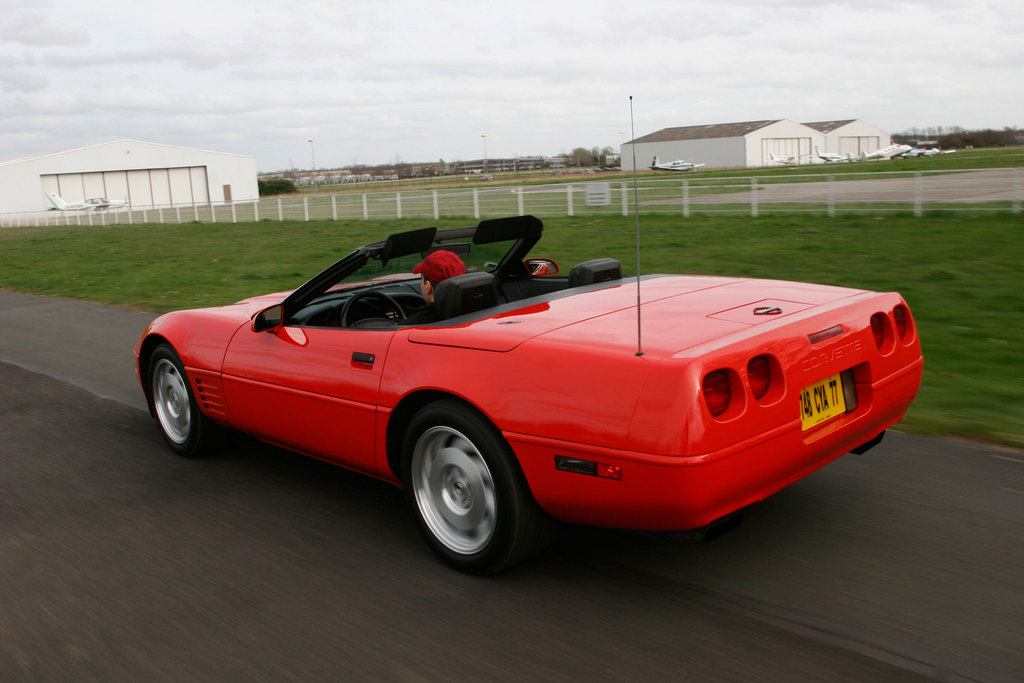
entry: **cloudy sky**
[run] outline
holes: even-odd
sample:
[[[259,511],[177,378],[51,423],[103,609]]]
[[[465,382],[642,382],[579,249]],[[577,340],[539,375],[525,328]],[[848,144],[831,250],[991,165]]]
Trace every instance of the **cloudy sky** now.
[[[892,131],[931,126],[1024,127],[1024,4],[1019,0],[526,0],[475,3],[440,0],[170,0],[158,3],[135,0],[0,0],[0,162],[125,138],[256,156],[260,171],[319,166],[471,159],[487,156],[550,155],[580,147],[616,147],[630,137],[630,95],[637,137],[665,127],[782,118],[806,121],[859,118]]]

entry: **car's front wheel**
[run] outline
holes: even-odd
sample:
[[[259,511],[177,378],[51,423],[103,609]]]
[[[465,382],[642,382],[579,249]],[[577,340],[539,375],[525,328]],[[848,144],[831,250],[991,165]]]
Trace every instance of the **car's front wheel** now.
[[[492,573],[523,559],[538,550],[548,538],[551,521],[533,499],[511,448],[492,424],[472,409],[453,401],[441,401],[422,408],[413,418],[405,437],[403,452],[403,481],[411,506],[430,545],[446,562],[460,570],[476,574]]]
[[[196,457],[204,454],[214,445],[216,434],[216,425],[203,415],[195,399],[181,360],[169,344],[161,344],[151,354],[148,367],[149,391],[153,411],[167,444],[178,454],[185,457]]]

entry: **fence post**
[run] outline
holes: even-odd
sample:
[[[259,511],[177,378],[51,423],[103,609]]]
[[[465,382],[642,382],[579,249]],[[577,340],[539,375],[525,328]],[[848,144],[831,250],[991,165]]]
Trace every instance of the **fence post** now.
[[[432,196],[433,216],[434,220],[439,220],[439,200],[438,193],[435,188],[432,192]]]
[[[689,187],[688,180],[684,179],[681,181],[682,185],[682,207],[683,217],[690,217],[689,194]]]
[[[362,195],[363,220],[369,220],[368,201],[367,196],[364,192]]]
[[[1021,215],[1021,211],[1022,195],[1024,195],[1024,168],[1018,168],[1015,169],[1013,198],[1012,203],[1012,213],[1015,215]]]
[[[194,203],[193,202],[193,206],[194,218],[195,222],[199,222],[200,218],[199,215],[198,204]]]
[[[396,218],[401,220],[402,215],[401,192],[397,191],[395,192],[396,210]]]
[[[566,183],[567,205],[567,216],[574,216],[573,193],[573,187],[572,183]]]
[[[331,196],[332,216],[332,220],[337,221],[338,219],[337,208],[337,204],[336,200],[338,196],[333,194]]]
[[[303,197],[303,201],[304,219],[307,223],[310,219],[309,208],[308,195]]]
[[[750,179],[751,195],[751,217],[758,218],[758,209],[757,186],[757,180],[755,176]]]
[[[834,175],[830,174],[827,177],[827,215],[830,217],[835,217],[835,205],[834,182]]]
[[[625,181],[621,183],[622,203],[622,216],[629,216],[628,207],[628,185]]]
[[[914,171],[914,188],[913,213],[915,217],[922,217],[922,208],[923,186],[922,173],[919,171]]]
[[[479,201],[478,189],[474,187],[472,193],[473,200],[473,204],[474,218],[479,220],[480,216]]]
[[[519,186],[516,190],[517,194],[517,198],[518,212],[519,216],[525,216],[524,197],[523,188]]]
[[[283,205],[282,198],[278,196],[277,200],[278,218],[279,221],[283,221]]]

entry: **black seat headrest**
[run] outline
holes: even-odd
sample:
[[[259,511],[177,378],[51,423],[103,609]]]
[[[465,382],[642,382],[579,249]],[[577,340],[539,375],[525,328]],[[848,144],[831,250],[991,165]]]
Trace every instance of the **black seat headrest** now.
[[[498,305],[499,299],[494,277],[491,273],[481,272],[471,272],[449,278],[438,284],[435,290],[435,305],[440,319],[447,319]]]
[[[572,268],[569,275],[569,286],[572,287],[620,279],[622,278],[621,264],[617,259],[609,258],[602,258],[588,261],[579,264]]]

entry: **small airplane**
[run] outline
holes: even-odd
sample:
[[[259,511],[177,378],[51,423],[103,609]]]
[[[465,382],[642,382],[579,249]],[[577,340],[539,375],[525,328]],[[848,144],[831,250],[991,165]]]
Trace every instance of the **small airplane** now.
[[[652,170],[677,171],[687,171],[706,166],[702,163],[696,163],[680,160],[664,163],[659,163],[657,155],[655,156],[649,168]]]
[[[852,158],[851,161],[882,160],[890,160],[894,157],[905,154],[913,149],[910,145],[902,144],[894,144],[871,152],[863,153],[857,157]]]
[[[49,192],[47,197],[52,205],[51,210],[69,211],[82,210],[101,210],[122,208],[128,204],[128,200],[111,200],[103,197],[87,198],[80,202],[68,202],[55,192]]]
[[[851,162],[850,154],[844,155],[832,152],[821,152],[818,147],[815,147],[815,151],[818,158],[827,163],[832,163]]]
[[[955,152],[957,150],[942,150],[939,148],[914,148],[900,155],[905,158],[913,158],[922,156],[927,157],[943,154],[947,154]]]
[[[769,153],[769,160],[775,163],[787,165],[795,165],[800,163],[801,156],[807,156],[805,155],[788,155],[780,157],[775,156],[773,153]]]

